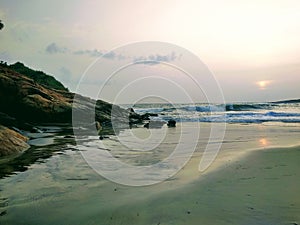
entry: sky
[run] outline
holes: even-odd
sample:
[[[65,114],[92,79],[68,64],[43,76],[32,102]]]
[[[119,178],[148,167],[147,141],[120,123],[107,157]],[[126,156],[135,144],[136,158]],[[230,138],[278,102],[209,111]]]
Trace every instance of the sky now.
[[[129,102],[148,97],[142,91],[150,87],[153,96],[157,92],[158,99],[182,102],[188,100],[178,92],[191,94],[196,102],[208,93],[198,92],[191,87],[186,75],[170,66],[167,69],[165,63],[178,65],[183,59],[179,49],[185,49],[199,58],[214,76],[222,91],[226,102],[260,102],[300,98],[300,0],[255,0],[251,1],[235,0],[212,0],[208,1],[194,0],[178,1],[180,0],[150,1],[128,0],[124,1],[84,0],[45,1],[35,0],[0,0],[0,18],[5,26],[0,32],[0,59],[9,63],[20,61],[30,67],[53,75],[72,91],[78,91],[82,94],[94,97],[96,92],[100,98],[114,103],[116,96],[124,96],[120,103],[126,103],[125,96]],[[105,92],[99,94],[99,89],[107,79],[110,66],[124,63],[138,60],[155,60],[161,62],[137,64],[121,71],[105,85]],[[159,48],[144,48],[149,52],[131,49],[128,53],[126,46],[145,41],[166,42],[180,47],[161,52]],[[81,82],[84,74],[90,73],[95,72],[86,82]],[[124,88],[130,86],[131,91],[121,94]],[[96,60],[100,57],[103,65],[99,67]],[[144,82],[134,82],[144,76]],[[139,86],[129,85],[130,81]],[[209,85],[203,89],[210,90]],[[195,68],[199,65],[188,65]],[[147,79],[152,76],[157,78]]]

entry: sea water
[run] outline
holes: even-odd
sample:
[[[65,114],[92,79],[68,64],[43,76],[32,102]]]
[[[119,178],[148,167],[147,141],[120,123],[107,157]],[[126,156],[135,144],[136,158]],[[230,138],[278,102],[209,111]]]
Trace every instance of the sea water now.
[[[178,122],[216,122],[239,123],[255,123],[272,122],[295,123],[300,123],[300,102],[281,102],[279,103],[243,103],[221,104],[203,104],[199,103],[195,104],[137,104],[133,106],[136,112],[141,113],[149,112],[151,113],[155,113],[159,116],[153,119],[165,121],[170,119],[174,119]]]

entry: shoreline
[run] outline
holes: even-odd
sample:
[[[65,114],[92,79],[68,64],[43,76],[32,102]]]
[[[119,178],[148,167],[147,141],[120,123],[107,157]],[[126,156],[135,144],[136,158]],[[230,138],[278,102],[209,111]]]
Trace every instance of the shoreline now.
[[[275,126],[271,126],[268,124],[250,124],[246,125],[236,124],[227,124],[227,132],[224,138],[222,146],[216,158],[210,166],[200,174],[205,174],[214,170],[216,170],[224,164],[230,163],[230,161],[243,157],[253,151],[257,151],[276,148],[287,148],[295,146],[300,146],[300,141],[296,141],[297,133],[300,133],[300,126],[290,126],[295,128],[297,132],[287,133],[291,127],[286,125],[282,127]],[[57,146],[67,144],[75,145],[74,150],[77,146],[72,133],[72,129],[70,124],[62,123],[46,123],[36,127],[36,129],[44,130],[42,133],[37,133],[23,132],[24,135],[30,138],[29,142],[31,150],[38,148],[45,148],[53,146]],[[200,123],[201,128],[204,133],[204,135],[200,141],[199,145],[189,161],[183,168],[187,168],[187,165],[193,164],[193,170],[198,170],[198,165],[202,157],[204,149],[202,145],[207,141],[207,129],[209,129],[211,125],[210,123]],[[247,141],[247,147],[239,144],[239,138],[232,132],[244,132],[244,136],[249,136],[253,129],[264,130],[263,135],[255,135],[258,137],[251,137],[253,141]],[[24,152],[1,158],[0,165],[20,157],[23,158],[23,155],[27,155],[26,150]],[[124,129],[124,131],[134,132],[139,139],[142,135],[140,133],[144,133],[148,131],[148,129],[140,127],[141,128]],[[269,131],[270,127],[272,131],[277,128],[279,130],[284,129],[282,135],[286,135],[286,137],[277,138]],[[194,122],[177,123],[177,129],[181,130],[181,125],[195,126]],[[110,138],[103,141],[106,143],[110,140],[117,139],[118,135],[110,135]],[[276,143],[272,144],[272,135],[273,135],[275,139],[279,139]],[[260,136],[262,137],[265,143],[261,143]],[[109,151],[114,151],[115,145],[115,140],[114,142],[114,147]],[[55,152],[60,150],[53,150],[54,155]],[[53,156],[49,153],[49,157]]]

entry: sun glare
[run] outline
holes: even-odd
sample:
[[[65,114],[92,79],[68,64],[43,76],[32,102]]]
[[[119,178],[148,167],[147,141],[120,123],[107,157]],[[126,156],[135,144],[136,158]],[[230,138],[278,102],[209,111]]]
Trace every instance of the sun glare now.
[[[266,81],[259,81],[258,83],[261,88],[265,88],[266,84]]]
[[[261,90],[262,88],[262,90],[266,88],[266,87],[272,82],[267,80],[264,80],[260,81],[256,82],[256,83]]]
[[[262,138],[259,140],[260,146],[265,147],[269,145],[269,143],[267,139],[263,138]]]

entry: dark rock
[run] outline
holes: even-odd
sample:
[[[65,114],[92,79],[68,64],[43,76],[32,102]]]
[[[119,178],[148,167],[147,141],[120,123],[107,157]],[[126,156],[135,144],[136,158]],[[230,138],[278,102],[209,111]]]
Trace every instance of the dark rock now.
[[[150,128],[160,128],[166,123],[163,121],[150,121],[144,125],[144,127],[149,129]]]
[[[131,113],[135,113],[134,109],[132,108],[128,108],[127,110]]]
[[[0,123],[5,126],[16,126],[17,122],[16,119],[2,112],[0,112]]]
[[[18,132],[20,131],[16,129],[26,130],[29,131],[34,127],[32,124],[26,123],[21,120],[18,120],[15,118],[6,114],[7,113],[0,112],[0,124],[9,128],[16,130]]]
[[[129,117],[129,122],[132,124],[130,125],[135,124],[141,124],[145,122],[143,121],[149,121],[150,119],[150,117],[157,117],[158,115],[159,114],[151,113],[146,113],[141,115],[134,112],[130,112]]]
[[[29,131],[32,133],[43,133],[41,130],[35,127],[34,127]]]
[[[75,137],[71,135],[67,135],[63,137],[67,139],[73,138]]]
[[[0,212],[0,216],[3,216],[7,214],[7,213],[6,209],[5,211]]]
[[[158,114],[156,113],[146,113],[141,116],[147,117],[147,118],[151,116],[152,117],[158,117]]]
[[[170,127],[176,127],[176,121],[172,119],[168,121],[167,126]]]
[[[133,112],[129,114],[129,118],[130,122],[135,123],[142,123],[143,120],[149,120],[149,117],[147,117],[143,115],[138,114],[134,112]]]

